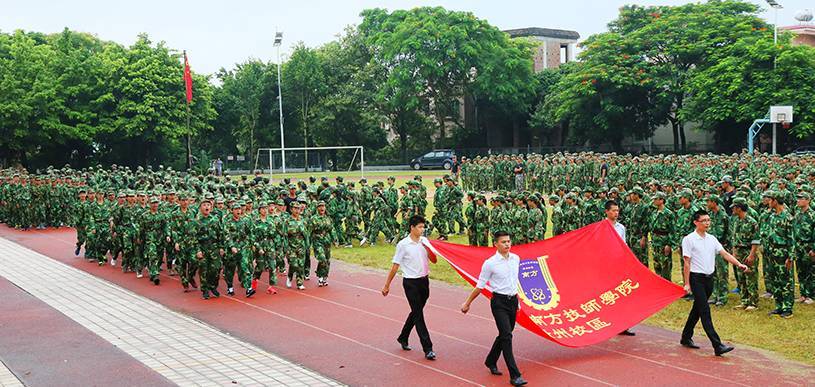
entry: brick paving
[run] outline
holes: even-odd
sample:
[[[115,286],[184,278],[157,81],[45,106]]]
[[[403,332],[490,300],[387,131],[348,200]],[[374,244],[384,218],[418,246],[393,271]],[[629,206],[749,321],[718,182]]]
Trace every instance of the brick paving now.
[[[66,265],[0,237],[0,275],[114,345],[176,384],[187,386],[236,385],[338,386],[342,384],[281,358],[258,347],[235,338],[197,320],[170,310],[162,305],[101,279]],[[0,371],[0,385],[22,385],[4,365]],[[62,289],[58,292],[43,287],[44,282],[50,284],[50,289]]]

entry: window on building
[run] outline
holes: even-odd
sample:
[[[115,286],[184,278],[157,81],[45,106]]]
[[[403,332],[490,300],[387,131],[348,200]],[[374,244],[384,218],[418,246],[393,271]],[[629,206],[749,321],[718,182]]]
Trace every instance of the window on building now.
[[[561,44],[560,47],[560,63],[563,64],[569,62],[569,48],[568,44]]]

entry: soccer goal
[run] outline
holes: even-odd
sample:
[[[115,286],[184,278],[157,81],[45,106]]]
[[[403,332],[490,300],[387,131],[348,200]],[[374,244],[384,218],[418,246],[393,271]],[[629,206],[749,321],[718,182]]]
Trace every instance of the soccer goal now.
[[[330,146],[325,147],[275,148],[259,148],[256,155],[255,170],[261,170],[273,177],[276,174],[287,174],[307,172],[359,172],[360,177],[364,177],[364,146]]]

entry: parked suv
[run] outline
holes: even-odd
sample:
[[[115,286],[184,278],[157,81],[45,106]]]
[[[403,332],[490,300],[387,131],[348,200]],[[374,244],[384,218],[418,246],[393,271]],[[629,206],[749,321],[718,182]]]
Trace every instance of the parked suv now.
[[[451,169],[453,164],[452,157],[455,156],[455,152],[450,149],[438,149],[429,152],[419,157],[412,159],[409,164],[412,169],[417,170],[425,168],[442,168],[447,170]]]

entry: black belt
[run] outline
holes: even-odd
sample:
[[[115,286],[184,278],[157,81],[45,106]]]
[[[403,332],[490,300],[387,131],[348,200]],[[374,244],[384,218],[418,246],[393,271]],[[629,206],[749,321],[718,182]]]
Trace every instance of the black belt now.
[[[493,292],[493,296],[496,297],[496,296],[502,298],[510,299],[517,298],[517,294],[515,295],[509,295],[498,293]]]
[[[695,272],[690,272],[690,275],[695,276],[700,276],[706,278],[713,278],[715,274],[715,272],[710,274],[699,273]]]
[[[428,279],[428,276],[422,276],[424,277],[412,278],[403,278],[403,280],[415,281],[418,280],[424,280]]]

